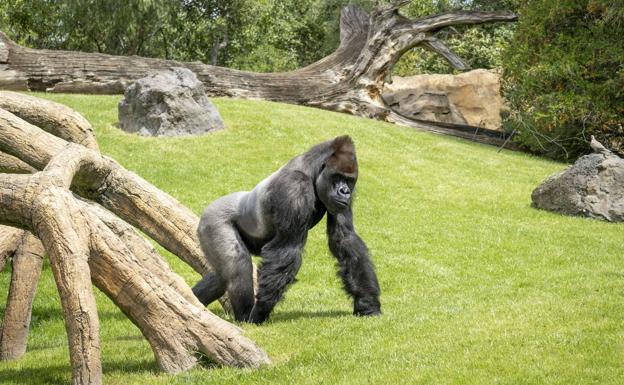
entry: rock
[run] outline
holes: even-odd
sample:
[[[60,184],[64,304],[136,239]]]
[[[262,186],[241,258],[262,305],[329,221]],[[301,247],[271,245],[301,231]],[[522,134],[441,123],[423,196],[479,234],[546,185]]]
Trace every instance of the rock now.
[[[204,87],[193,72],[185,68],[173,68],[168,71],[152,73],[130,85],[125,91],[124,97],[118,105],[120,127],[125,131],[147,136],[166,136],[197,135],[224,128],[224,123],[218,111],[205,94]]]
[[[457,75],[437,74],[404,77],[393,77],[393,82],[385,87],[383,97],[387,104],[399,113],[410,118],[476,126],[497,130],[501,130],[501,111],[505,109],[503,99],[500,93],[500,76],[494,72],[482,69],[478,69]]]
[[[611,152],[605,151],[587,155],[580,158],[569,168],[548,178],[532,192],[533,206],[539,208],[564,214],[584,216],[601,219],[613,222],[624,222],[624,160]]]

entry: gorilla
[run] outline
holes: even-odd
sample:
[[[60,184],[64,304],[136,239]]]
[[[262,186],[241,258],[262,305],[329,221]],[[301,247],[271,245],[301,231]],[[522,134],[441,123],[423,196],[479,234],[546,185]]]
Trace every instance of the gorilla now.
[[[260,324],[265,321],[290,284],[294,282],[302,261],[302,253],[309,231],[327,214],[327,233],[329,248],[337,260],[339,275],[343,282],[345,291],[354,299],[354,315],[365,316],[380,314],[379,287],[375,271],[365,244],[355,231],[351,205],[358,173],[358,166],[353,142],[349,136],[341,136],[313,147],[309,151],[294,158],[248,192],[238,192],[219,198],[206,208],[200,220],[198,234],[203,252],[215,271],[206,275],[193,289],[194,294],[205,306],[227,293],[231,303],[236,320]],[[254,299],[253,270],[251,254],[260,256],[262,261],[258,274],[258,289]]]

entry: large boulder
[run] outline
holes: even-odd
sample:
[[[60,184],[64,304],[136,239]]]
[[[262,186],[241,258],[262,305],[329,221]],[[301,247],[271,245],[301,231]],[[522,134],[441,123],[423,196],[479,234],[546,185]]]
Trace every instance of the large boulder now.
[[[497,73],[482,69],[478,69],[457,75],[441,74],[429,74],[406,77],[393,77],[392,83],[386,85],[383,94],[384,101],[396,111],[409,118],[475,126],[496,130],[501,130],[501,113],[505,108],[503,99],[500,93],[500,78]]]
[[[607,150],[598,148],[597,152],[581,157],[571,166],[565,170],[549,177],[531,193],[534,207],[569,215],[585,216],[615,222],[624,222],[624,160]]]
[[[205,94],[204,87],[193,72],[185,68],[172,68],[171,70],[153,73],[135,82],[126,89],[124,96],[118,105],[119,121],[120,127],[125,131],[147,136],[173,136],[201,134],[224,128],[224,123],[218,111]]]

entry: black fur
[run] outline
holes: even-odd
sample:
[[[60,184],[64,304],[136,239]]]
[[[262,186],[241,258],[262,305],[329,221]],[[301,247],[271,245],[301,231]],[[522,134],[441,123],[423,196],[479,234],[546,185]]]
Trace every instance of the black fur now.
[[[351,138],[344,136],[320,144],[292,160],[249,192],[239,192],[221,198],[209,205],[202,216],[198,232],[203,251],[215,270],[200,281],[192,291],[205,306],[227,292],[237,320],[261,323],[266,320],[276,304],[281,300],[289,285],[293,283],[302,261],[302,251],[306,242],[308,230],[315,226],[327,212],[327,233],[330,250],[338,260],[339,272],[345,291],[354,298],[354,315],[380,315],[379,287],[373,265],[370,260],[367,247],[354,230],[351,206],[358,170],[354,147]],[[258,290],[254,301],[250,252],[263,257],[258,276]]]

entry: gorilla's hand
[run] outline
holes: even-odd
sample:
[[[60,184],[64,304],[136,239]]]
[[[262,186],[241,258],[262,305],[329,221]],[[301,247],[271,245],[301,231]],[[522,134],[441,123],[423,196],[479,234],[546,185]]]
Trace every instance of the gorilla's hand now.
[[[354,304],[354,310],[353,314],[357,316],[370,316],[381,315],[380,305],[380,301],[375,297],[361,297],[355,299]]]
[[[260,324],[264,323],[267,319],[269,314],[270,314],[270,310],[268,309],[263,309],[263,307],[258,305],[258,303],[255,304],[253,308],[250,315],[249,319],[249,323]]]

